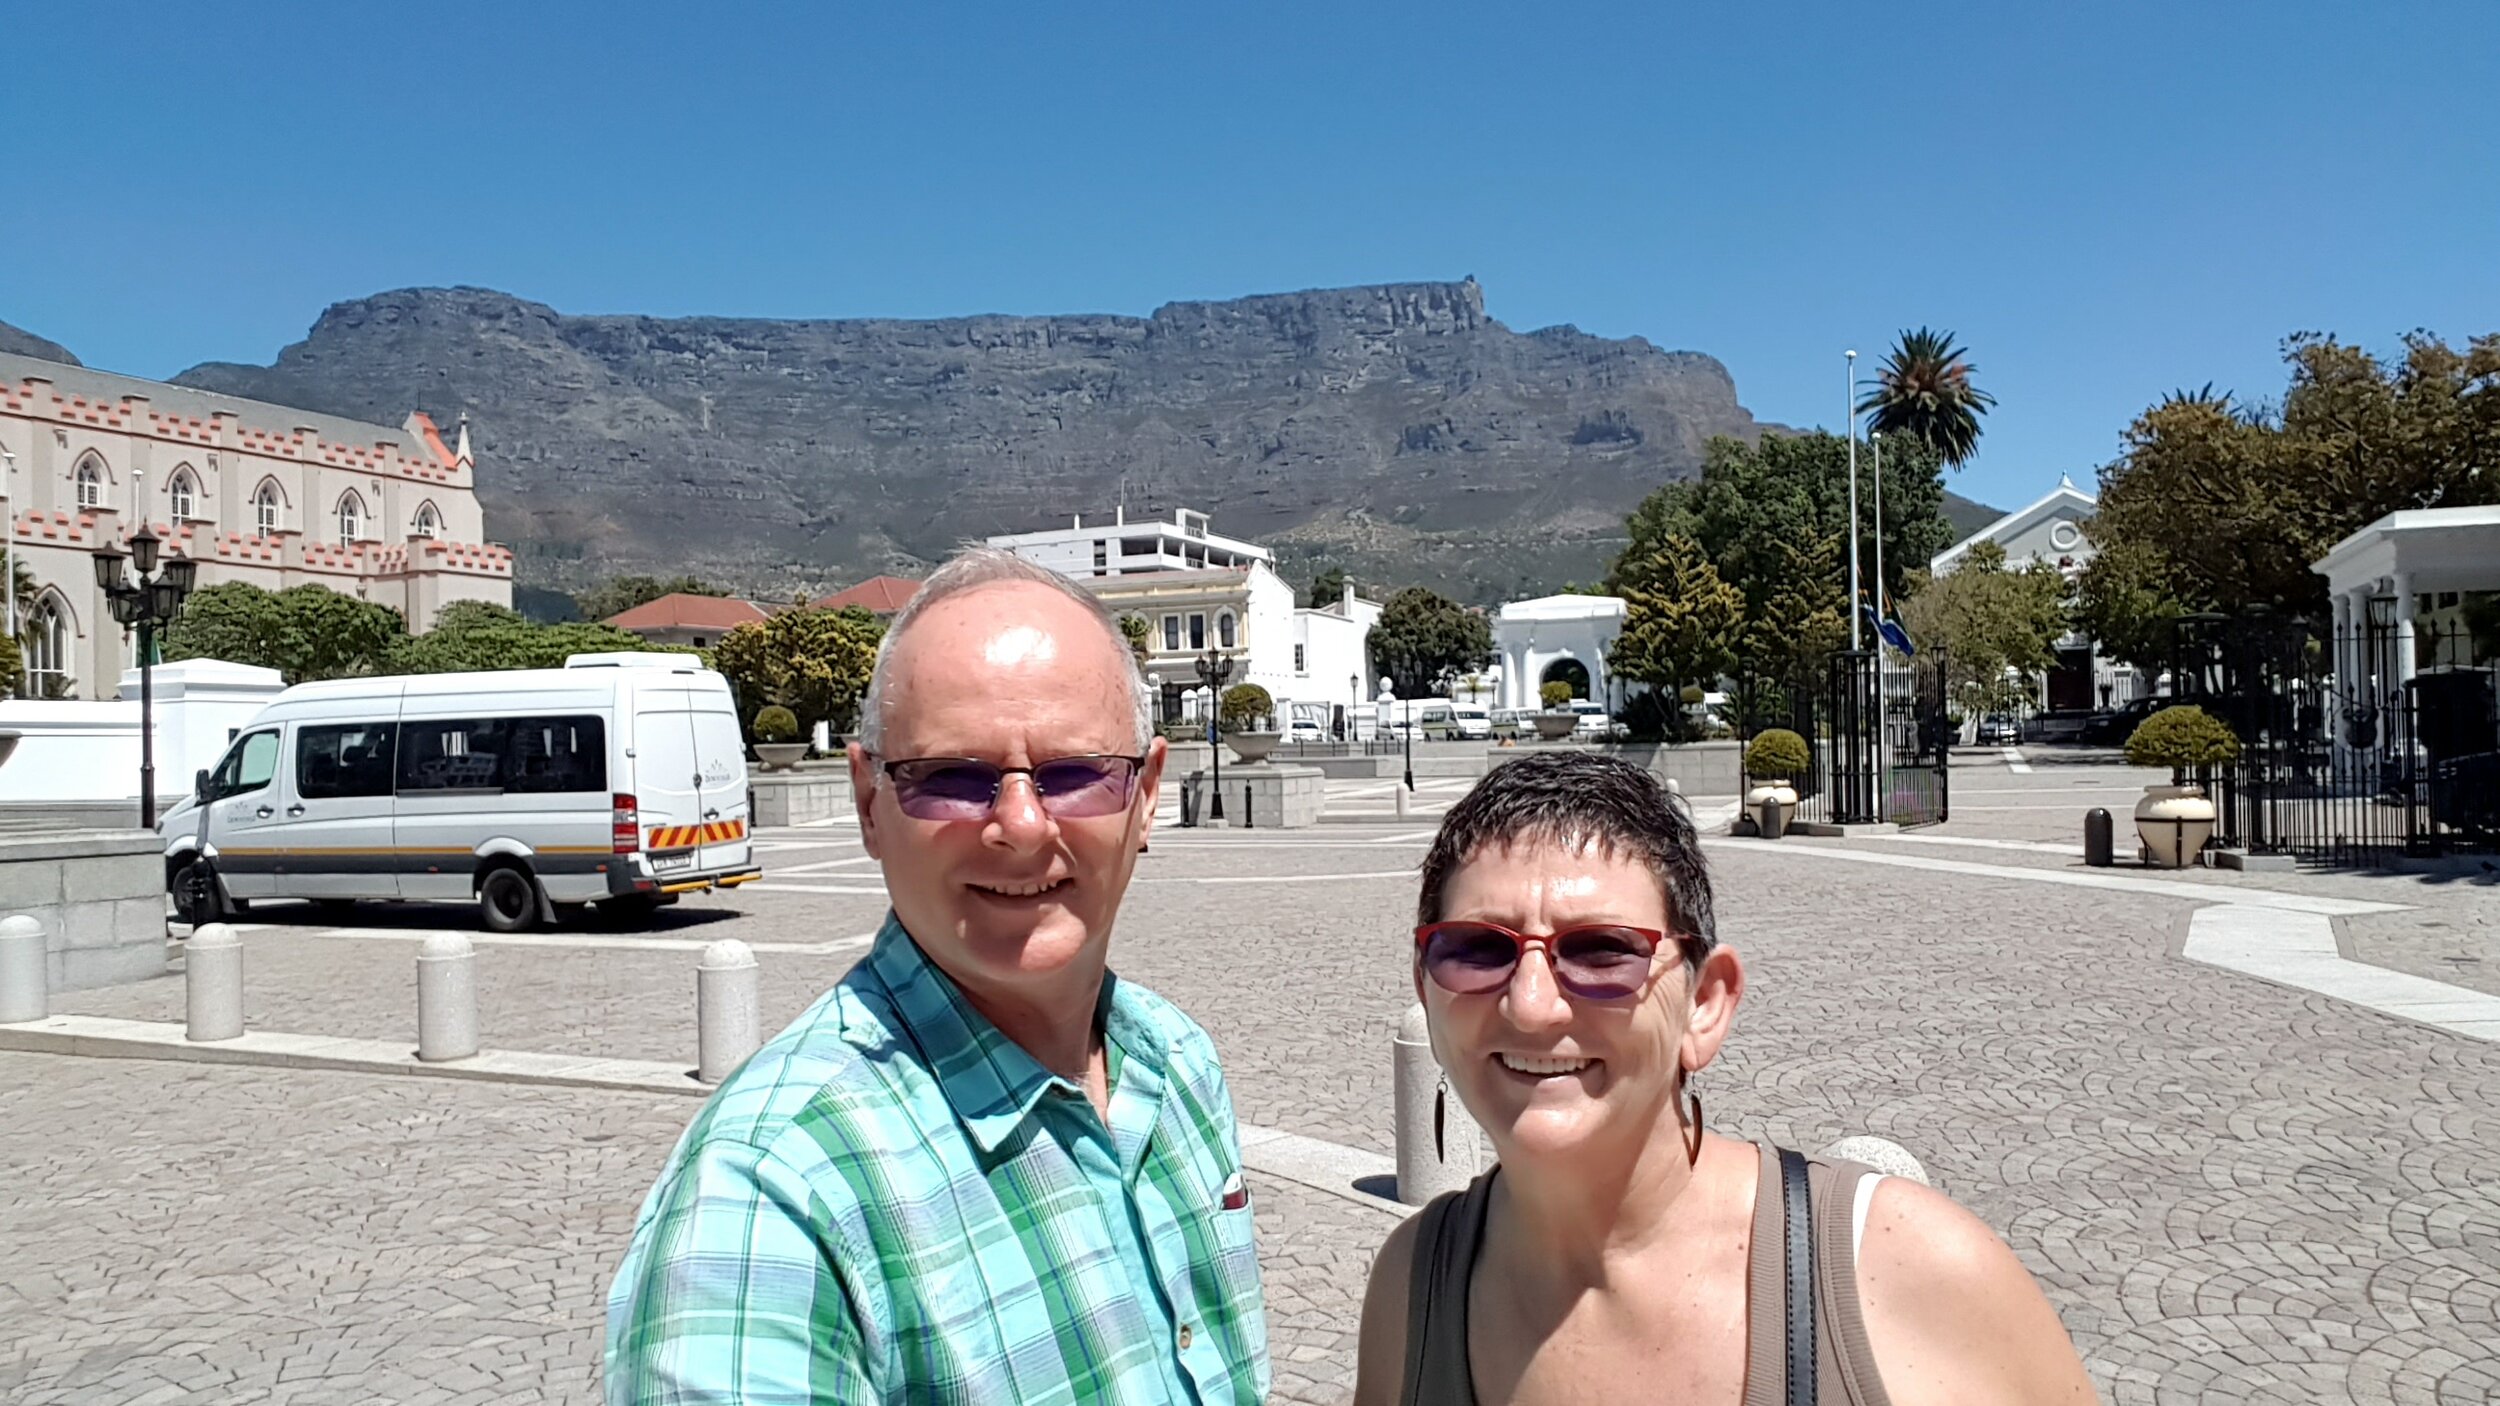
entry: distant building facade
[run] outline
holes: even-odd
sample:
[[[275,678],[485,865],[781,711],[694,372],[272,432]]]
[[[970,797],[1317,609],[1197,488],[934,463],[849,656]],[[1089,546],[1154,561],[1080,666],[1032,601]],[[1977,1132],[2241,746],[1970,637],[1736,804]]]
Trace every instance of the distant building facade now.
[[[717,644],[722,636],[742,624],[759,623],[770,618],[773,611],[747,600],[690,593],[671,593],[611,617],[604,623],[637,635],[654,644],[708,649]]]
[[[1158,720],[1169,723],[1203,719],[1209,702],[1197,672],[1197,660],[1213,652],[1235,661],[1230,684],[1255,683],[1270,693],[1280,728],[1297,719],[1316,724],[1329,735],[1353,727],[1371,678],[1366,639],[1382,608],[1347,589],[1340,599],[1315,608],[1297,607],[1294,589],[1275,573],[1269,548],[1212,532],[1206,514],[1181,508],[1167,521],[1130,521],[1120,512],[1090,528],[1077,516],[1069,529],[991,537],[986,544],[1059,572],[1091,590],[1114,616],[1137,616],[1148,627],[1143,671],[1158,697]]]
[[[2003,549],[2008,569],[2019,570],[2033,563],[2050,564],[2071,583],[2093,558],[2094,550],[2083,528],[2097,512],[2097,497],[2077,487],[2063,474],[2058,485],[2040,499],[2002,517],[1935,556],[1930,562],[1930,575],[1942,578],[1960,565],[1980,542],[1991,542]],[[2071,633],[2056,643],[2057,662],[2044,681],[2041,703],[2047,711],[2085,711],[2112,707],[2145,694],[2150,684],[2140,671],[2104,657],[2088,637]]]
[[[197,561],[199,587],[242,581],[273,591],[310,583],[398,610],[414,632],[429,630],[442,605],[461,600],[512,603],[512,555],[486,540],[465,423],[450,446],[422,411],[393,428],[20,356],[0,354],[0,482],[5,484],[7,539],[38,583],[31,597],[15,602],[30,695],[110,698],[136,656],[135,635],[112,621],[91,563],[97,549],[123,550],[141,522],[148,522],[167,556]]]
[[[1625,701],[1618,693],[1608,660],[1623,627],[1627,606],[1622,597],[1564,594],[1506,603],[1498,609],[1493,630],[1497,662],[1488,672],[1495,676],[1497,708],[1540,708],[1542,686],[1550,681],[1571,683],[1574,697],[1601,703],[1612,713]]]
[[[835,610],[858,608],[880,618],[890,618],[901,611],[918,593],[922,582],[888,575],[880,575],[813,602],[815,609]]]

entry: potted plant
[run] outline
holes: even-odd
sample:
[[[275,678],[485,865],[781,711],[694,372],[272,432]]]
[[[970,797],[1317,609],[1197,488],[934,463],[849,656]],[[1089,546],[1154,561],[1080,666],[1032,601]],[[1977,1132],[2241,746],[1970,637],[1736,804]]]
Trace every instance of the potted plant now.
[[[1221,697],[1219,713],[1227,743],[1244,763],[1266,762],[1281,739],[1281,734],[1273,728],[1273,699],[1263,687],[1252,683],[1241,683],[1228,688]]]
[[[2125,743],[2125,755],[2131,765],[2170,768],[2170,784],[2148,786],[2133,815],[2147,859],[2156,867],[2180,868],[2195,860],[2213,834],[2217,812],[2212,801],[2185,778],[2186,769],[2230,762],[2239,756],[2239,743],[2227,725],[2193,705],[2176,705],[2157,711],[2140,724]]]
[[[795,715],[788,707],[769,705],[758,712],[751,728],[756,755],[767,770],[791,771],[808,750]]]
[[[1541,741],[1557,741],[1570,736],[1578,725],[1578,715],[1568,708],[1573,692],[1568,682],[1557,680],[1544,683],[1540,689],[1540,698],[1544,709],[1532,718]]]
[[[1782,837],[1799,798],[1791,783],[1810,767],[1810,753],[1803,737],[1788,729],[1774,728],[1762,731],[1748,744],[1744,757],[1744,771],[1757,782],[1744,796],[1744,805],[1753,815],[1759,835],[1770,840]]]

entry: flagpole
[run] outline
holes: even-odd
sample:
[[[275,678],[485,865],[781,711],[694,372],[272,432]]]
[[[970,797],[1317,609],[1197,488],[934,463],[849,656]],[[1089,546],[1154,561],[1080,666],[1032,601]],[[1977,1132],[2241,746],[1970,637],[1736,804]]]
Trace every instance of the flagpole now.
[[[1845,350],[1847,394],[1844,404],[1848,445],[1849,529],[1849,605],[1851,649],[1855,653],[1863,648],[1861,619],[1862,603],[1860,570],[1854,366],[1856,351]]]
[[[1884,520],[1882,494],[1880,431],[1872,431],[1868,437],[1872,458],[1874,572],[1875,608],[1879,637],[1877,646],[1881,647],[1881,627],[1889,619],[1887,581],[1884,566]]]
[[[1890,819],[1889,746],[1891,689],[1889,679],[1892,664],[1884,631],[1889,620],[1884,559],[1880,431],[1869,431],[1869,445],[1872,457],[1875,627],[1874,645],[1878,659],[1879,726],[1876,731],[1875,767],[1877,776],[1884,780],[1877,788],[1877,820]]]

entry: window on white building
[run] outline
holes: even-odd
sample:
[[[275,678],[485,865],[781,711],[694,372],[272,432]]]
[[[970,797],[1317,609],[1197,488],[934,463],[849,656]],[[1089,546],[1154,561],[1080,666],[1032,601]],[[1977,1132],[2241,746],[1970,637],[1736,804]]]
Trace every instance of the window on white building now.
[[[99,462],[91,457],[80,460],[74,471],[75,497],[76,505],[82,510],[102,507],[104,495],[104,472]]]
[[[255,530],[263,537],[273,535],[280,529],[281,502],[279,491],[274,481],[264,481],[256,491],[254,499]]]
[[[1162,617],[1164,646],[1167,651],[1177,651],[1180,647],[1180,616],[1168,614]]]
[[[198,503],[198,483],[190,468],[186,465],[177,469],[168,484],[171,519],[177,524],[196,519]]]
[[[1298,642],[1294,647],[1294,671],[1298,674],[1307,674],[1306,651],[1306,646]]]
[[[1236,646],[1236,626],[1234,616],[1228,611],[1219,614],[1217,623],[1219,646],[1228,650]]]
[[[1203,650],[1206,646],[1206,617],[1202,614],[1192,613],[1188,619],[1189,648],[1194,651]]]
[[[66,696],[70,685],[69,667],[71,636],[66,609],[57,594],[48,592],[39,597],[22,630],[28,697],[51,698]]]
[[[339,543],[351,544],[361,539],[364,533],[365,509],[360,495],[351,490],[342,495],[338,503],[336,518]]]
[[[439,515],[434,505],[429,501],[420,506],[414,522],[414,531],[417,536],[430,539],[439,537],[441,532],[441,523]]]

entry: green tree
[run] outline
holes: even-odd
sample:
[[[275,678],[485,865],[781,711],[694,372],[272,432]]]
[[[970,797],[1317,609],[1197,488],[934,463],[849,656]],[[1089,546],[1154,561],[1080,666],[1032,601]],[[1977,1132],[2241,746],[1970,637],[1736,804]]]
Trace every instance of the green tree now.
[[[1252,683],[1242,683],[1231,686],[1221,696],[1219,711],[1222,726],[1229,731],[1243,731],[1254,723],[1273,720],[1274,706],[1272,696],[1262,686]]]
[[[1709,684],[1734,667],[1745,624],[1745,601],[1741,592],[1725,582],[1695,542],[1673,535],[1654,550],[1617,566],[1617,586],[1626,603],[1625,621],[1610,658],[1616,673],[1674,697],[1687,684]],[[1666,710],[1671,722],[1683,718],[1680,707]]]
[[[2054,567],[2036,561],[2019,570],[2008,570],[2003,549],[1991,541],[1974,545],[1951,573],[1924,584],[1901,604],[1901,623],[1919,648],[1945,650],[1948,688],[1964,710],[2010,710],[2033,696],[2033,682],[2056,663],[2055,644],[2068,627],[2065,580]]]
[[[1482,613],[1469,610],[1424,587],[1409,587],[1396,592],[1384,605],[1382,615],[1367,635],[1366,648],[1374,667],[1390,678],[1398,697],[1415,698],[1431,695],[1445,678],[1489,663],[1493,653],[1490,624]]]
[[[0,543],[0,559],[14,575],[17,606],[16,626],[21,633],[16,639],[0,634],[0,696],[18,697],[27,679],[24,670],[27,645],[24,633],[30,627],[33,609],[42,589],[31,569],[7,544]]]
[[[719,597],[728,595],[727,591],[689,575],[661,578],[644,575],[619,576],[574,596],[584,621],[603,622],[617,615],[671,594],[688,594]]]
[[[1332,565],[1317,572],[1303,594],[1301,604],[1307,608],[1323,608],[1342,599],[1346,585],[1346,573],[1342,566]]]
[[[1143,616],[1132,613],[1120,615],[1118,623],[1121,634],[1137,663],[1142,667],[1149,659],[1151,652],[1151,625]]]
[[[1886,436],[1915,439],[1935,449],[1945,465],[1958,468],[1973,456],[1981,432],[1979,420],[1996,401],[1971,383],[1975,368],[1953,341],[1953,334],[1924,328],[1903,333],[1877,374],[1875,389],[1861,399],[1856,409],[1870,413],[1869,428]]]
[[[2303,333],[2284,344],[2291,382],[2278,410],[2242,406],[2210,389],[2165,397],[2128,427],[2119,459],[2101,469],[2098,513],[2087,530],[2097,550],[2081,581],[2078,619],[2109,651],[2143,665],[2167,660],[2169,619],[2193,610],[2240,615],[2255,607],[2319,619],[2327,612],[2326,582],[2309,567],[2341,540],[2389,512],[2500,503],[2500,334],[2484,335],[2460,351],[2423,332],[2405,338],[2403,356],[2388,362],[2329,337]]]
[[[396,611],[315,585],[296,586],[274,593],[246,583],[228,582],[196,590],[165,634],[162,656],[169,660],[205,658],[277,669],[288,684],[385,672],[395,649],[406,637],[404,624]]]
[[[820,720],[839,733],[855,729],[858,699],[869,681],[885,624],[864,610],[852,606],[836,612],[802,608],[782,612],[765,621],[739,625],[723,637],[713,652],[713,665],[735,685],[742,710],[749,714],[771,703],[791,709],[807,729]]]
[[[601,623],[584,621],[537,624],[513,610],[484,602],[458,600],[439,609],[433,631],[401,642],[392,652],[389,663],[394,671],[409,674],[561,668],[573,654],[666,650],[630,633]]]

